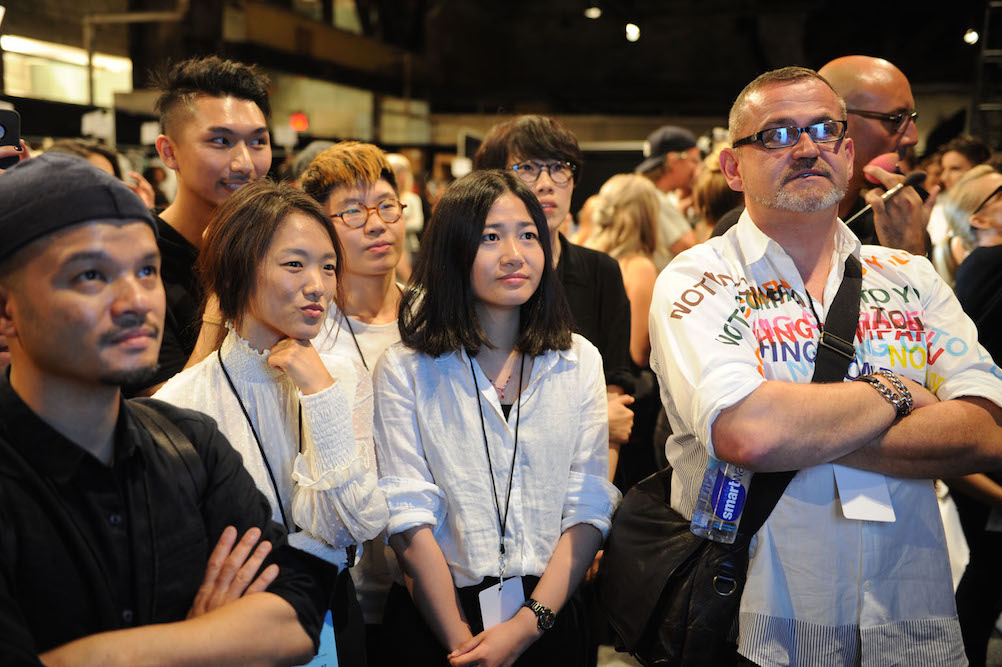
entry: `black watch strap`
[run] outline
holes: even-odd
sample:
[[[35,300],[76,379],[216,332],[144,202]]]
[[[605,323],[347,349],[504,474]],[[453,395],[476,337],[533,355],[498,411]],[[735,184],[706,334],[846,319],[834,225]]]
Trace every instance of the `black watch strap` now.
[[[534,599],[530,598],[523,603],[523,606],[528,608],[537,616],[537,626],[540,631],[545,631],[553,627],[555,620],[555,615],[552,610],[544,606]]]

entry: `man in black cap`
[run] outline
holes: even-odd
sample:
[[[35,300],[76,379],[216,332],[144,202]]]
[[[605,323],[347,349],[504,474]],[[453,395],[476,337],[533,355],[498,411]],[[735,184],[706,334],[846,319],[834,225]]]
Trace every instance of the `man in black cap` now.
[[[695,235],[684,211],[685,205],[680,206],[679,192],[684,199],[689,196],[700,165],[700,155],[695,136],[688,130],[675,126],[663,126],[648,136],[644,144],[644,160],[636,167],[635,172],[649,178],[663,194],[659,230],[663,244],[670,253],[665,257],[656,257],[659,270],[675,255],[696,244]]]
[[[52,154],[25,161],[0,175],[0,328],[10,345],[11,368],[0,376],[0,651],[4,664],[269,664],[307,659],[317,644],[321,607],[311,557],[287,547],[285,529],[270,521],[271,509],[233,450],[208,417],[155,401],[123,401],[119,385],[147,381],[156,366],[165,306],[154,220],[141,201],[124,184],[77,157]]]

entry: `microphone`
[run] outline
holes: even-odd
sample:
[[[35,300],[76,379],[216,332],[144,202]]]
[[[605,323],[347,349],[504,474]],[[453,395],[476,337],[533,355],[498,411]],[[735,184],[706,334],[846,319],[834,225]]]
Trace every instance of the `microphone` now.
[[[915,186],[924,181],[926,177],[926,173],[922,171],[913,171],[906,176],[904,181],[891,188],[881,195],[881,200],[885,202],[900,192],[903,188]],[[844,224],[849,224],[872,209],[871,205],[868,204],[859,211],[848,220]]]

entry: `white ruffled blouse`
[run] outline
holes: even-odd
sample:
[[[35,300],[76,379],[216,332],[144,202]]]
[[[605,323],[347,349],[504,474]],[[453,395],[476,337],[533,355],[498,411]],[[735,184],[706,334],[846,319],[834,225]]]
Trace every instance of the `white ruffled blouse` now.
[[[258,353],[231,329],[218,352],[173,377],[153,397],[207,414],[216,420],[220,430],[242,457],[245,466],[272,505],[274,521],[283,523],[282,507],[290,524],[289,544],[341,567],[345,562],[345,547],[374,538],[386,525],[388,513],[384,495],[378,487],[372,433],[373,394],[370,376],[361,365],[338,356],[321,353],[320,357],[336,382],[321,392],[305,396],[285,373],[267,365],[268,351]],[[274,486],[250,425],[220,366],[220,356],[257,433],[275,479]],[[300,405],[302,412],[302,435],[300,440]]]

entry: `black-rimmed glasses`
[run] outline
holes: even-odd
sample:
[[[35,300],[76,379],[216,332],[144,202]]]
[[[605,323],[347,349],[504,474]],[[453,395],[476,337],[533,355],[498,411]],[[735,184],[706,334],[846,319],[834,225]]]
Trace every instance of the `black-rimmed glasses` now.
[[[345,225],[351,228],[358,228],[364,226],[372,212],[376,212],[379,218],[386,223],[394,223],[401,218],[406,205],[394,199],[385,199],[374,207],[369,207],[362,204],[353,204],[340,212],[332,214],[332,218],[340,218]]]
[[[576,166],[568,162],[558,161],[545,163],[536,161],[524,161],[511,167],[522,181],[528,184],[532,184],[536,182],[543,171],[547,172],[553,183],[560,185],[568,183],[572,180]]]
[[[759,142],[767,149],[774,149],[790,147],[796,145],[799,141],[802,133],[806,132],[814,143],[829,143],[841,140],[845,135],[848,121],[836,120],[829,120],[816,123],[803,127],[789,126],[765,129],[752,135],[736,140],[733,144],[734,148],[744,145]]]
[[[1002,191],[1002,185],[1000,185],[974,209],[970,215],[975,215],[981,210],[998,194]]]
[[[918,116],[918,112],[910,112],[886,113],[868,110],[852,109],[848,109],[847,112],[861,117],[879,120],[887,123],[894,127],[894,134],[902,132],[906,128],[908,123],[917,121]]]

